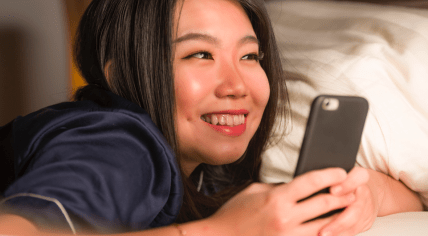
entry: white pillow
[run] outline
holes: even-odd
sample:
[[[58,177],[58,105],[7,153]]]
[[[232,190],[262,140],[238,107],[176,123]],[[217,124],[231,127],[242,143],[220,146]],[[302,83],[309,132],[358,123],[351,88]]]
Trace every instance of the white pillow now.
[[[281,2],[268,2],[267,5],[281,52],[284,70],[299,74],[288,79],[289,96],[291,103],[291,117],[287,129],[287,135],[277,144],[271,147],[265,152],[260,178],[265,182],[289,182],[294,172],[311,102],[320,93],[358,95],[369,99],[370,108],[356,162],[361,166],[383,172],[402,182],[414,191],[419,193],[425,205],[428,206],[428,11],[401,7],[390,7],[367,4],[343,2],[303,1],[283,1]]]
[[[382,217],[378,217],[372,226],[369,230],[362,233],[358,234],[358,236],[422,236],[428,234],[428,212],[404,212]]]

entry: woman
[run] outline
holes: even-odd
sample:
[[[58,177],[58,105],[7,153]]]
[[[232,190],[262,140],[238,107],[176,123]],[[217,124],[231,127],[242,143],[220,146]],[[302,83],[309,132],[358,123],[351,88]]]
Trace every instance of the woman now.
[[[370,226],[378,211],[377,196],[369,186],[367,170],[356,168],[348,175],[341,169],[330,169],[312,172],[297,178],[289,184],[276,186],[252,183],[259,181],[260,156],[270,137],[274,118],[287,112],[276,107],[277,102],[286,102],[286,92],[275,42],[262,1],[196,0],[172,1],[162,0],[93,0],[81,21],[76,49],[76,60],[89,85],[76,93],[76,102],[55,105],[13,122],[13,135],[16,178],[4,192],[5,204],[9,206],[2,217],[3,233],[16,233],[17,229],[37,234],[39,230],[53,229],[103,233],[135,231],[134,235],[309,235],[346,233],[355,234]],[[308,221],[326,212],[343,207],[349,208],[344,213],[323,219]],[[328,186],[333,186],[337,193],[320,195],[301,202],[300,200]],[[178,226],[170,225],[175,222],[184,223]]]

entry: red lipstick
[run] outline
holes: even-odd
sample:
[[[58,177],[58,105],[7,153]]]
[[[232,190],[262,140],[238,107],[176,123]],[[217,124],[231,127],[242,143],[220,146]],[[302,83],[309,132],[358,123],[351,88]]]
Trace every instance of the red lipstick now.
[[[207,123],[205,123],[218,132],[219,132],[225,135],[234,137],[239,136],[245,132],[246,128],[246,122],[243,124],[239,125],[231,127],[232,126],[220,125],[214,125]]]
[[[233,126],[223,125],[215,125],[206,122],[206,124],[216,131],[222,133],[223,135],[230,136],[234,137],[242,135],[245,132],[246,128],[246,123],[247,119],[245,116],[245,122],[242,124]],[[217,114],[238,115],[248,115],[249,111],[244,109],[241,109],[237,110],[230,110],[218,111],[210,113],[206,114],[208,115],[213,114]]]

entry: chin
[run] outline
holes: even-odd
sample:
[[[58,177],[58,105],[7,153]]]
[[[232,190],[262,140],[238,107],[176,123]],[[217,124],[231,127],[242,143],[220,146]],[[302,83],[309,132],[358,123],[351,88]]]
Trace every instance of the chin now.
[[[212,165],[221,165],[230,164],[237,161],[244,155],[245,151],[246,150],[234,153],[229,153],[227,154],[225,153],[214,156],[210,155],[209,158],[210,159],[204,159],[206,160],[205,163]]]

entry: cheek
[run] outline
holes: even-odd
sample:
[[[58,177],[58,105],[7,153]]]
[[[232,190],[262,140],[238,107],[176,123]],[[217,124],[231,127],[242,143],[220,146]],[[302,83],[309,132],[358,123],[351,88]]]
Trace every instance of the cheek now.
[[[198,104],[202,103],[207,95],[210,87],[203,81],[209,81],[205,77],[203,73],[196,70],[192,70],[183,68],[175,71],[175,92],[176,98],[177,114],[182,117],[184,114],[189,120],[191,115],[197,112]]]
[[[261,101],[264,105],[265,106],[267,105],[270,95],[270,89],[269,82],[266,77],[266,79],[265,82],[259,87],[262,87],[263,92],[261,92],[261,96],[260,99]]]
[[[175,86],[175,92],[177,101],[178,113],[182,109],[186,110],[193,105],[191,104],[195,101],[195,97],[197,97],[199,93],[200,94],[202,89],[200,84],[196,81],[192,80],[187,80],[187,81],[179,79],[178,82],[176,79]]]
[[[266,106],[270,96],[270,89],[269,82],[266,75],[264,71],[262,70],[261,72],[257,73],[257,76],[253,76],[253,78],[249,84],[252,96],[256,105],[264,110],[265,106]]]

